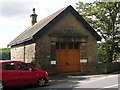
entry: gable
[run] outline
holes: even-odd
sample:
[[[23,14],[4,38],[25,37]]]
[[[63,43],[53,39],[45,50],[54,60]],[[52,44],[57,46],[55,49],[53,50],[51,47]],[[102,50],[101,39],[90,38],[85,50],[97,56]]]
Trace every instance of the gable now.
[[[96,37],[97,40],[101,40],[101,38],[93,28],[86,22],[72,6],[67,6],[69,7],[63,8],[60,10],[45,18],[37,23],[31,27],[30,27],[27,29],[12,41],[7,45],[10,46],[11,46],[26,42],[33,39],[34,38],[38,36],[36,35],[41,35],[45,33],[50,28],[57,22],[67,14],[65,13],[71,12],[79,21],[80,19],[80,22],[84,25],[87,30],[89,30],[90,33],[92,33],[92,35]]]
[[[88,24],[86,20],[84,18],[83,19],[81,15],[79,15],[79,13],[72,7],[70,7],[67,11],[67,12],[71,12],[72,13],[75,18],[76,16],[76,19],[80,21],[81,24],[82,22],[82,26],[83,24],[85,28],[95,37],[96,37],[96,38],[99,42],[101,39],[101,38],[98,34],[90,25],[91,24]]]
[[[77,37],[75,36],[82,37],[87,37],[96,39],[96,37],[85,27],[83,23],[70,12],[67,12],[69,13],[65,13],[67,14],[65,15],[54,24],[56,25],[53,25],[47,33],[49,35],[59,37],[59,36],[62,37],[68,37],[66,36],[70,37],[69,36]],[[38,37],[40,36],[39,34]]]

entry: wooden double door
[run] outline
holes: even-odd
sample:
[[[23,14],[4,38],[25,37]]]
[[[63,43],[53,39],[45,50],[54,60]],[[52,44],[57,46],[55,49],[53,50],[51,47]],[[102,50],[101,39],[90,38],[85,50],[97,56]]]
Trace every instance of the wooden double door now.
[[[80,71],[80,50],[78,49],[57,49],[56,52],[56,64],[57,62],[56,67],[57,73],[70,72]]]

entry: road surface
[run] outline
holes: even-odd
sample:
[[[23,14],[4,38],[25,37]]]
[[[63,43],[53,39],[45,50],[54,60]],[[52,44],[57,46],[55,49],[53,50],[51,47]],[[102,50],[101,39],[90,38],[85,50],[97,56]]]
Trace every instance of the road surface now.
[[[96,88],[96,90],[103,90],[107,88],[113,88],[111,89],[115,88],[115,89],[119,87],[120,87],[120,81],[118,81],[118,78],[120,80],[120,75],[102,75],[104,76],[88,77],[90,78],[86,77],[77,76],[73,76],[67,77],[69,78],[65,80],[64,78],[63,81],[61,80],[60,79],[61,83],[55,84],[56,85],[53,84],[45,88]]]
[[[111,75],[97,75],[81,76],[66,76],[68,77],[62,76],[55,76],[50,78],[50,81],[48,85],[44,87],[30,87],[22,89],[23,90],[62,90],[60,89],[64,90],[68,90],[66,89],[71,90],[120,90],[120,74],[115,74]]]

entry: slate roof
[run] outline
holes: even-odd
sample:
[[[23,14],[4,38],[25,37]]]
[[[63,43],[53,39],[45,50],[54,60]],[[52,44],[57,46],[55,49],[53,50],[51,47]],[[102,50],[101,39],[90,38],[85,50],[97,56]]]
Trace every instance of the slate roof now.
[[[86,26],[85,27],[98,39],[96,40],[99,40],[100,42],[101,38],[93,28],[81,17],[83,16],[80,16],[78,12],[70,5],[71,6],[69,6],[65,8],[63,8],[59,10],[51,15],[45,18],[32,26],[27,28],[27,29],[12,41],[7,45],[10,46],[11,46],[26,42],[27,41],[32,40],[37,33],[42,33],[42,30],[47,30],[43,28],[47,27],[52,26],[52,22],[55,22],[59,17],[59,19],[63,17],[62,16],[66,14],[66,13],[70,11],[71,13],[72,11],[73,15],[75,15],[80,21],[80,22],[84,23],[82,24]]]

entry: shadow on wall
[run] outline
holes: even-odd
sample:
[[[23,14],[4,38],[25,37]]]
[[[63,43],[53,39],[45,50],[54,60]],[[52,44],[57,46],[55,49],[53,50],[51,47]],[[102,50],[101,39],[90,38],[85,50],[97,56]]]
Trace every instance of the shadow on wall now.
[[[38,69],[41,69],[41,67],[39,63],[35,63],[37,62],[34,60],[32,60],[31,63],[28,64],[30,64]]]

